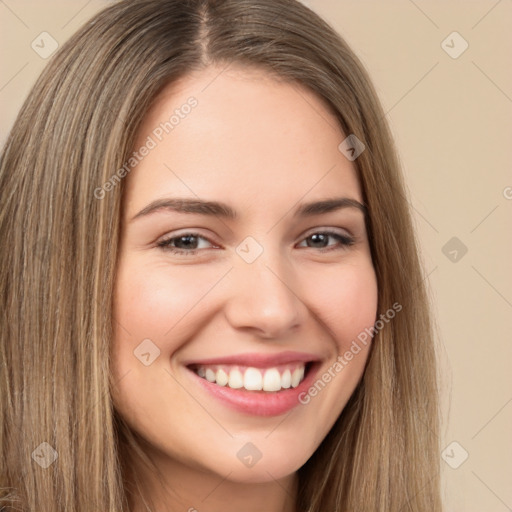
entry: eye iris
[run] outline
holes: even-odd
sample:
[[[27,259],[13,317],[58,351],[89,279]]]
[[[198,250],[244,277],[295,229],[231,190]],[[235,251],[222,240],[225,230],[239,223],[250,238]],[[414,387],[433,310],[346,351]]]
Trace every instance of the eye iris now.
[[[197,237],[193,235],[185,235],[178,237],[174,240],[176,241],[174,245],[178,248],[195,249],[197,245]],[[179,242],[182,241],[184,240],[186,241],[184,245],[183,245]]]
[[[328,245],[327,243],[328,241],[329,235],[320,233],[317,233],[310,236],[309,239],[313,241],[313,247],[324,247]],[[319,245],[314,245],[319,242],[321,244]]]

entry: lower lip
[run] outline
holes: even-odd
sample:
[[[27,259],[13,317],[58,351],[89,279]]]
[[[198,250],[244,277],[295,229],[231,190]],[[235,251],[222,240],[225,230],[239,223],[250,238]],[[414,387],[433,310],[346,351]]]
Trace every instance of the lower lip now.
[[[277,416],[286,413],[298,405],[300,406],[299,395],[307,391],[313,381],[319,365],[318,363],[313,363],[309,369],[303,381],[295,388],[283,389],[277,392],[254,391],[250,391],[243,389],[233,389],[226,386],[222,386],[212,383],[201,377],[191,370],[187,368],[199,385],[209,393],[229,407],[239,412],[255,416]]]

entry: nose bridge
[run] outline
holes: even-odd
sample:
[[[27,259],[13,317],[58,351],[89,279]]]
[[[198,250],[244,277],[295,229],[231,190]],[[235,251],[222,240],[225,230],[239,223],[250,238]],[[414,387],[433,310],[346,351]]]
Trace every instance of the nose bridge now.
[[[286,331],[300,324],[304,306],[294,290],[291,280],[291,269],[278,247],[262,246],[258,249],[252,240],[241,243],[237,250],[239,254],[231,277],[234,280],[231,297],[226,309],[227,320],[236,328],[252,328],[265,333],[265,337],[274,337],[283,336]],[[252,252],[251,258],[245,257]]]

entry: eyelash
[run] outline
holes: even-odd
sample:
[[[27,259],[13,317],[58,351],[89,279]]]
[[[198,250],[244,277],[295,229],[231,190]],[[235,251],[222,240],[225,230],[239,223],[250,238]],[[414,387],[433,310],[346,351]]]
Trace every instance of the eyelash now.
[[[195,232],[187,232],[180,235],[161,240],[157,245],[159,247],[164,251],[168,251],[174,254],[186,256],[192,256],[204,249],[195,249],[187,250],[175,248],[170,245],[172,241],[188,236],[192,236],[201,239],[206,240],[210,243],[213,243],[205,237]],[[330,247],[319,248],[319,252],[326,252],[334,250],[339,250],[350,246],[354,244],[355,240],[351,237],[347,235],[343,235],[333,231],[325,230],[327,231],[318,231],[311,234],[306,237],[302,241],[306,240],[317,234],[327,235],[337,239],[341,244]]]

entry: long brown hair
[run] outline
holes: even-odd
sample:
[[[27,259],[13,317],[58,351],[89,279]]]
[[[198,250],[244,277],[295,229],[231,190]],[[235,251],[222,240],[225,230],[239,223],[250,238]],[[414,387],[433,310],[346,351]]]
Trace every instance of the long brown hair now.
[[[25,102],[2,152],[0,170],[1,296],[0,391],[0,505],[8,510],[81,512],[94,509],[113,512],[129,511],[126,483],[127,453],[123,446],[137,442],[114,411],[110,396],[109,348],[112,335],[112,300],[118,247],[123,179],[99,199],[97,191],[128,159],[141,119],[160,90],[192,71],[212,64],[257,66],[285,80],[309,87],[332,108],[345,135],[354,134],[366,147],[355,162],[368,210],[367,226],[378,283],[378,316],[398,302],[403,308],[390,323],[376,333],[363,378],[331,431],[299,472],[299,509],[313,512],[388,511],[440,512],[438,418],[435,356],[429,309],[411,218],[394,145],[381,105],[364,67],[342,38],[321,18],[296,0],[128,0],[109,6],[81,28],[52,58]]]

